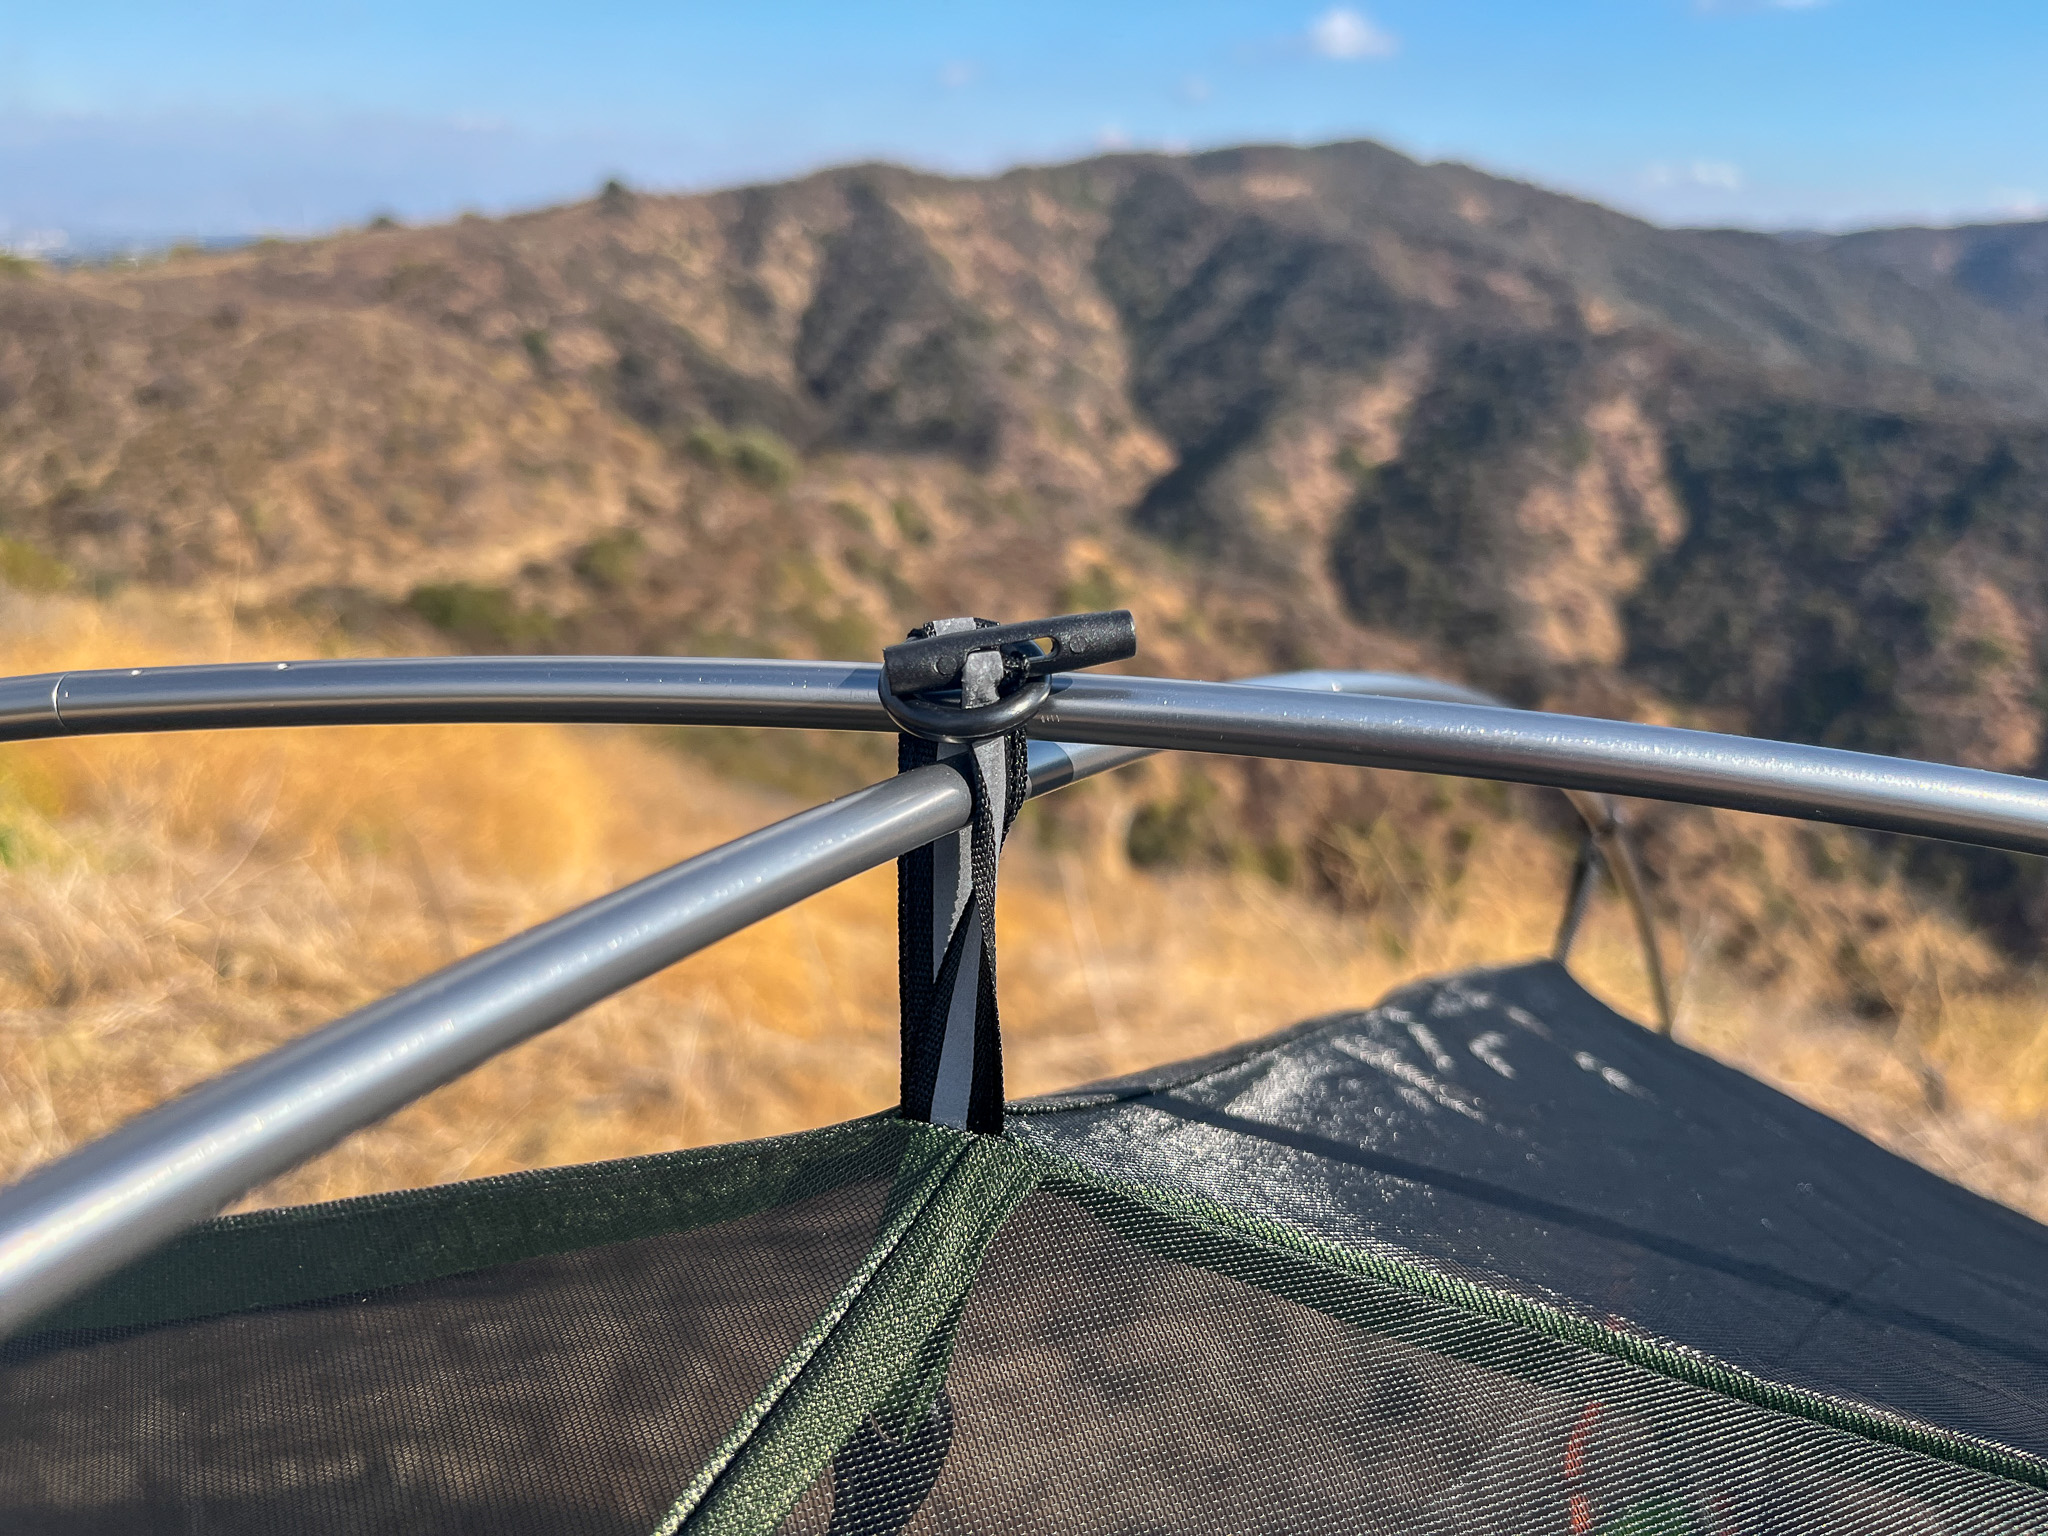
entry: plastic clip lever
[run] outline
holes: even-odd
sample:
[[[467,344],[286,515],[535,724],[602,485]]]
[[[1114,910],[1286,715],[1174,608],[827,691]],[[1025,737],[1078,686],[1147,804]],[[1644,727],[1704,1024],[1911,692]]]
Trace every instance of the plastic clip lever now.
[[[1017,730],[1041,708],[1050,694],[1049,675],[1131,657],[1138,650],[1134,620],[1129,610],[1112,610],[953,631],[905,641],[885,648],[877,692],[886,711],[907,733],[932,740],[970,742]],[[970,656],[996,650],[1004,659],[1004,682],[1012,690],[991,704],[969,707],[959,704],[957,694]]]

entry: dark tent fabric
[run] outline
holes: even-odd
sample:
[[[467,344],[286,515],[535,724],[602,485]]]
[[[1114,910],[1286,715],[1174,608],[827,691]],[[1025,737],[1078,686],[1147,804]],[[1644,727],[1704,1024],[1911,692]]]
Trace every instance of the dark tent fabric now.
[[[1773,1380],[1841,1396],[2048,1458],[2048,1228],[1951,1185],[1753,1079],[1639,1027],[1592,998],[1560,966],[1547,962],[1417,986],[1368,1011],[1319,1020],[1238,1051],[1027,1106],[1016,1132],[1118,1181],[1186,1187],[1348,1244],[1386,1244],[1445,1270],[1640,1330]]]
[[[2048,1531],[2046,1230],[1923,1173],[1768,1089],[1619,1018],[1549,964],[1453,977],[1207,1060],[1015,1107],[1000,1138],[877,1117],[801,1136],[220,1220],[125,1271],[0,1351],[0,1528],[9,1531],[634,1533],[1307,1532],[1602,1536]]]

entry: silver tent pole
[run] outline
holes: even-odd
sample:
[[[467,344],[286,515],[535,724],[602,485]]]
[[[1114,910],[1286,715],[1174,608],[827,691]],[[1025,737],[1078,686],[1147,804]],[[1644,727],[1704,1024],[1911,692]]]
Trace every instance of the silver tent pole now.
[[[1049,704],[1026,728],[1032,737],[1074,744],[1276,757],[1519,781],[1573,790],[1683,801],[2048,853],[2048,785],[2008,775],[1690,730],[1439,701],[1454,686],[1402,679],[1432,697],[1394,697],[1390,677],[1372,694],[1071,673],[1054,680]],[[393,722],[530,721],[767,725],[893,730],[873,691],[878,668],[870,664],[643,658],[475,658],[284,663],[54,674],[0,681],[0,740],[117,731],[239,726]]]
[[[297,661],[97,670],[0,678],[0,742],[70,735],[211,728],[397,723],[529,722],[647,724],[742,724],[880,731],[896,729],[876,697],[876,664],[709,658],[468,656]],[[1458,685],[1398,674],[1318,671],[1251,680],[1270,685],[1495,704],[1499,702]]]
[[[702,658],[473,656],[222,664],[55,673],[0,680],[0,741],[80,734],[230,727],[405,723],[501,722],[743,724],[886,731],[894,729],[876,697],[876,664]]]
[[[479,953],[229,1072],[48,1165],[0,1194],[0,1336],[216,1211],[245,1192],[501,1052],[746,925],[967,824],[971,798],[963,777],[949,768],[931,767],[899,776],[795,816],[670,868]]]
[[[1290,759],[1441,773],[1699,804],[1915,835],[2037,854],[2048,853],[2048,782],[2014,775],[1693,730],[1429,700],[1132,677],[1074,675],[1053,680],[1051,698],[1028,729],[1059,740]]]
[[[0,1337],[225,1206],[241,1194],[489,1059],[755,921],[966,825],[972,799],[959,773],[935,766],[899,775],[709,851],[486,949],[200,1086],[0,1190]],[[1031,754],[1034,796],[1148,754],[1115,747],[1074,747],[1034,742]],[[175,703],[185,724],[203,707],[209,724],[227,724],[217,676],[197,680],[213,692],[203,706]],[[168,687],[161,684],[114,729],[150,729],[143,719],[160,719]],[[809,701],[773,708],[811,711]]]

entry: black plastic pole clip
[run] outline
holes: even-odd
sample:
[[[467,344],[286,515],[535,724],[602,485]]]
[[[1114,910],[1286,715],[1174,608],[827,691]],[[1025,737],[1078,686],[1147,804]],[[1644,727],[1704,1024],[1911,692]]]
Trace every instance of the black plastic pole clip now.
[[[907,733],[932,740],[973,741],[1004,734],[1020,727],[1047,701],[1050,675],[1134,656],[1137,649],[1135,623],[1127,609],[965,629],[915,638],[885,648],[877,692],[887,713]],[[997,650],[1004,660],[1003,693],[995,702],[971,707],[960,704],[958,693],[970,655]]]

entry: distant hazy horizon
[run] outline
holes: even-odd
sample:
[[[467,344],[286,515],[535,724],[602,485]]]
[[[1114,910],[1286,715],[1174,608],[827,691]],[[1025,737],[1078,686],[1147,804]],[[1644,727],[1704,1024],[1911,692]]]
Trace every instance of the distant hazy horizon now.
[[[804,4],[569,7],[530,0],[405,7],[389,0],[302,11],[223,0],[203,8],[118,3],[14,15],[0,44],[0,246],[44,254],[321,232],[388,213],[411,223],[537,207],[585,196],[610,174],[650,189],[686,191],[785,178],[835,164],[876,158],[947,173],[982,174],[1123,147],[1177,151],[1245,143],[1374,139],[1426,160],[1452,159],[1606,203],[1660,223],[1783,229],[1997,221],[2048,216],[2047,8],[2009,0],[1942,9],[1909,0],[1568,0],[1538,9],[1497,0],[1377,0],[1370,4],[1131,3],[961,7],[928,0],[863,9]]]

